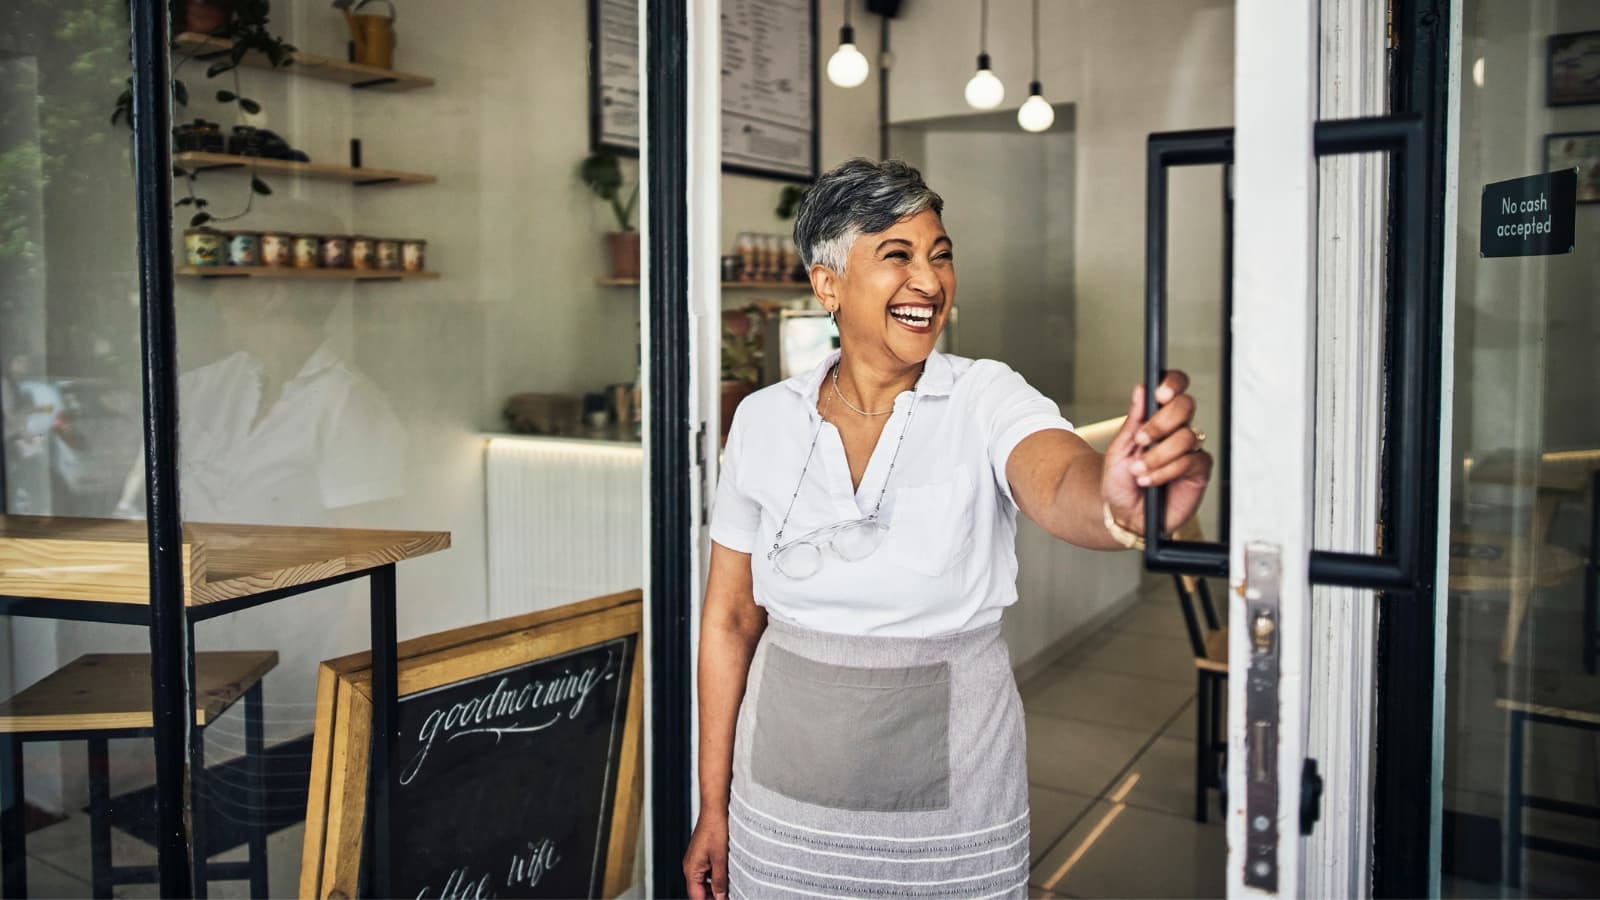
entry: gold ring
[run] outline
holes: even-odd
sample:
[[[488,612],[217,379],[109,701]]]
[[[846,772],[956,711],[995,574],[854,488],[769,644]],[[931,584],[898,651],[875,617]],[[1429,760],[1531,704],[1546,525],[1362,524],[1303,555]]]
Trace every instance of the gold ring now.
[[[1190,427],[1195,437],[1196,448],[1203,446],[1206,440],[1206,435],[1204,431]]]

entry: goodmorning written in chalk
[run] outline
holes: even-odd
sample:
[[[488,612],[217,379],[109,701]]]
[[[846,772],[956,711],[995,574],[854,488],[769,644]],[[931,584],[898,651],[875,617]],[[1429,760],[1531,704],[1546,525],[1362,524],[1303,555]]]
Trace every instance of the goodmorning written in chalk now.
[[[496,743],[504,736],[542,731],[565,719],[577,719],[591,694],[601,683],[614,677],[609,653],[603,664],[590,666],[578,672],[567,670],[550,679],[532,679],[514,685],[511,676],[502,676],[483,694],[430,711],[425,718],[418,739],[419,746],[398,779],[401,785],[408,785],[418,776],[436,741],[442,736],[447,742],[475,735],[493,736]]]

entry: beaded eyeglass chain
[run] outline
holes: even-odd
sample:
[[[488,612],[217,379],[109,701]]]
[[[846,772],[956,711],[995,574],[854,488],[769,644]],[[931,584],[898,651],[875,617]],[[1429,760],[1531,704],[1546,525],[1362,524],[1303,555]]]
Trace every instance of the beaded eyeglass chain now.
[[[774,537],[774,542],[767,558],[771,558],[782,548],[782,538],[814,453],[821,429],[826,420],[826,413],[831,401],[829,397],[824,402],[819,421],[794,491],[782,521]],[[865,517],[865,521],[877,521],[889,482],[915,410],[920,382],[920,375],[917,384],[913,386],[911,402],[893,453],[878,497],[871,513]]]

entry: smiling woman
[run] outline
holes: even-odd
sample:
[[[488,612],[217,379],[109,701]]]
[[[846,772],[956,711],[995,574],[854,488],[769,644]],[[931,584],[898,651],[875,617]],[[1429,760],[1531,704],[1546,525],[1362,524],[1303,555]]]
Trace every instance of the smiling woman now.
[[[1192,516],[1212,467],[1188,423],[1195,407],[1177,371],[1158,387],[1159,412],[1145,420],[1142,389],[1134,390],[1127,422],[1102,457],[1075,434],[1056,406],[1003,362],[946,356],[934,348],[956,300],[954,245],[942,222],[943,200],[903,162],[855,159],[823,175],[803,202],[794,230],[816,298],[838,323],[841,347],[813,370],[753,394],[738,408],[728,440],[711,528],[714,543],[700,646],[701,816],[684,863],[691,896],[896,893],[917,896],[1025,896],[1029,824],[1022,711],[999,626],[1003,609],[1015,602],[1017,512],[1024,512],[1056,537],[1091,549],[1118,549],[1143,528],[1143,485],[1168,485],[1168,530]]]

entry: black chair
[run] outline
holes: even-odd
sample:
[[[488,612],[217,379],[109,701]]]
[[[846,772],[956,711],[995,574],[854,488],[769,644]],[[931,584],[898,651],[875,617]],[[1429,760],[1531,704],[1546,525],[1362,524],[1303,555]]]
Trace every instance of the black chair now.
[[[1195,821],[1205,823],[1208,818],[1208,790],[1215,788],[1224,799],[1226,794],[1225,766],[1227,743],[1226,721],[1223,714],[1226,683],[1228,674],[1228,630],[1220,620],[1205,579],[1187,575],[1174,575],[1173,579],[1193,655],[1197,688],[1196,711]],[[1195,609],[1198,599],[1200,612]]]

